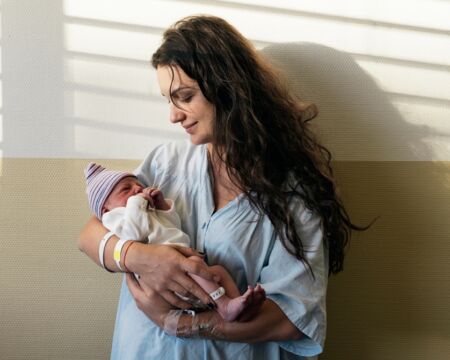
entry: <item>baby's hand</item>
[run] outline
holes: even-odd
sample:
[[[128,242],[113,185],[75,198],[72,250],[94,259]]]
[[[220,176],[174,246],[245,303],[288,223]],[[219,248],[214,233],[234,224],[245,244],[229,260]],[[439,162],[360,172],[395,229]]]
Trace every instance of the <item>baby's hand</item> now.
[[[155,188],[147,188],[142,191],[146,192],[152,200],[152,204],[154,204],[154,207],[159,210],[170,210],[170,205],[169,203],[165,201],[163,193],[159,189]]]
[[[148,201],[148,208],[155,208],[155,204],[153,199],[151,195],[151,192],[152,188],[146,188],[142,190],[143,191],[137,194],[135,194],[144,198]]]

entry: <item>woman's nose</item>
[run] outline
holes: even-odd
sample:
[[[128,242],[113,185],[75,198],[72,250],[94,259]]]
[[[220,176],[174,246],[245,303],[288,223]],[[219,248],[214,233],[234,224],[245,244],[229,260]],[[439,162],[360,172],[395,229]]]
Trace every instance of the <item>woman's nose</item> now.
[[[172,103],[170,105],[170,120],[172,123],[176,123],[184,120],[185,119],[185,115],[184,111]]]

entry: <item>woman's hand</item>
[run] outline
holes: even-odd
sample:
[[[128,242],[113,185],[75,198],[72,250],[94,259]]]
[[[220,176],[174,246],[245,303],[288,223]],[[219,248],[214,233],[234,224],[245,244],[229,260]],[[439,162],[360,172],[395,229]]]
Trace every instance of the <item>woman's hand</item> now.
[[[205,311],[193,317],[189,315],[182,314],[181,310],[176,310],[154,291],[150,290],[144,291],[140,285],[138,280],[131,274],[127,274],[126,279],[128,287],[136,302],[137,307],[150,319],[158,326],[171,335],[189,338],[197,337],[217,339],[226,339],[222,329],[224,321],[216,311]]]
[[[192,295],[198,298],[206,305],[214,305],[213,301],[209,296],[187,273],[195,274],[208,280],[217,281],[221,280],[209,272],[207,265],[188,259],[189,256],[202,256],[192,249],[179,246],[157,245],[151,245],[139,243],[134,243],[129,248],[125,266],[132,272],[139,274],[140,278],[138,283],[140,292],[136,291],[132,293],[136,301],[140,301],[147,309],[147,303],[156,307],[160,306],[159,300],[155,300],[156,294],[173,307],[184,309],[188,308],[192,305],[180,299],[175,293],[188,297]],[[144,301],[144,296],[148,299]]]
[[[127,285],[132,295],[135,300],[137,307],[150,319],[156,324],[160,327],[163,327],[164,320],[169,312],[175,308],[168,303],[168,302],[154,291],[148,288],[144,291],[139,282],[135,277],[134,274],[128,273],[126,275],[126,279]]]
[[[251,343],[267,341],[299,340],[303,335],[289,320],[277,305],[270,300],[266,300],[253,318],[245,322],[236,321],[230,322],[224,321],[216,311],[207,311],[197,314],[193,317],[189,315],[181,314],[177,311],[153,290],[144,291],[132,274],[127,274],[127,285],[136,302],[138,308],[158,326],[171,335],[188,338],[200,337],[221,340],[245,342]]]

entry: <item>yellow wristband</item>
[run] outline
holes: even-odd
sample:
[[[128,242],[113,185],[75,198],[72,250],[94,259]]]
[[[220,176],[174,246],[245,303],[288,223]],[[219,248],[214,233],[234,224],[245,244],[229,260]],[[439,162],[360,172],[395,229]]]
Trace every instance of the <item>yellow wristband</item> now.
[[[130,240],[126,240],[120,239],[116,244],[114,248],[114,250],[113,257],[116,264],[120,271],[124,271],[120,264],[121,257],[121,253],[124,245],[127,241],[131,241]]]

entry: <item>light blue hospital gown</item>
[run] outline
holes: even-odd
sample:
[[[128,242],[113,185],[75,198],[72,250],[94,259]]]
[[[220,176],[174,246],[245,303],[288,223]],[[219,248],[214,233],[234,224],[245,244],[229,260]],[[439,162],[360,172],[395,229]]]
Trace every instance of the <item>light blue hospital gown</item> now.
[[[243,196],[232,201],[215,213],[211,184],[208,172],[207,150],[205,145],[196,146],[186,141],[159,146],[148,156],[135,172],[145,185],[160,187],[167,198],[173,199],[181,219],[182,229],[191,238],[191,247],[206,252],[209,265],[220,264],[228,270],[241,292],[245,291],[248,285],[262,284],[269,298],[277,304],[291,321],[306,336],[296,341],[268,342],[253,344],[197,339],[183,339],[167,335],[138,310],[125,282],[122,283],[114,334],[111,358],[116,360],[133,359],[184,359],[256,359],[299,359],[316,355],[322,351],[326,333],[326,318],[325,301],[328,272],[328,257],[322,243],[322,231],[319,218],[304,207],[300,201],[293,201],[292,208],[297,214],[298,229],[305,246],[306,256],[314,271],[314,279],[303,264],[285,250],[280,240],[276,238],[272,225],[266,216],[260,219]]]

